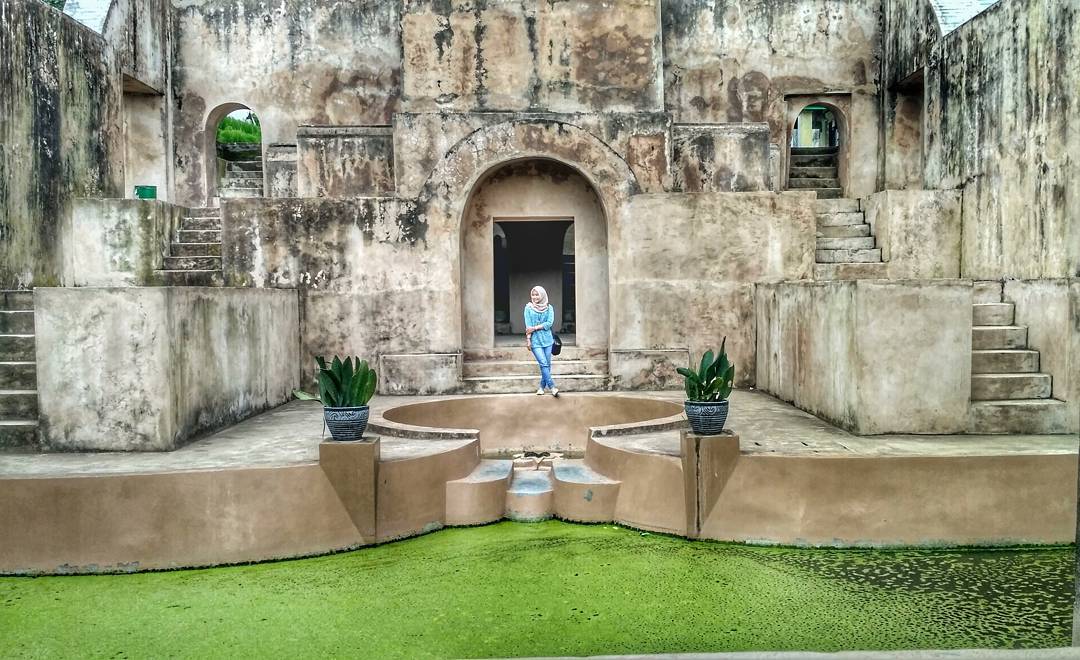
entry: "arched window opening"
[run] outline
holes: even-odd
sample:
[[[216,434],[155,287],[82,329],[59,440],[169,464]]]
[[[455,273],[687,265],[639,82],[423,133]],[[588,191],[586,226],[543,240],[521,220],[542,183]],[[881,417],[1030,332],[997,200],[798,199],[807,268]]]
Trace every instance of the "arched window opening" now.
[[[212,203],[215,198],[247,198],[264,196],[262,129],[258,116],[248,107],[237,104],[224,104],[211,113],[207,123],[208,148],[207,179],[207,191]]]

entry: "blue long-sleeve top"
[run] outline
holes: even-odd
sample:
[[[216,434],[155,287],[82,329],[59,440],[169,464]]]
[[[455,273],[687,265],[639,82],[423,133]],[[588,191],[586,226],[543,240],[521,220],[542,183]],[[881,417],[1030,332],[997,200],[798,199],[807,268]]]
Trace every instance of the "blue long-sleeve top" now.
[[[554,306],[549,304],[543,313],[536,312],[530,304],[525,304],[524,317],[525,327],[543,326],[542,328],[533,332],[531,338],[531,346],[545,347],[553,345],[554,341],[551,330],[554,320]]]

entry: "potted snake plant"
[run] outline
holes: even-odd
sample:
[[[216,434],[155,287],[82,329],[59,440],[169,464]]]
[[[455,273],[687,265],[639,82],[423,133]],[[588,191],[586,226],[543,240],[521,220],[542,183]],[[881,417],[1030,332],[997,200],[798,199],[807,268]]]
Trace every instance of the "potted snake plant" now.
[[[374,394],[376,386],[376,371],[370,368],[366,360],[348,357],[343,361],[335,355],[329,367],[323,357],[315,358],[319,370],[317,380],[319,391],[318,397],[296,389],[293,394],[300,400],[320,400],[324,407],[324,421],[335,441],[352,441],[361,439],[368,423],[369,413],[368,403]]]
[[[694,432],[700,435],[716,435],[722,432],[727,418],[729,406],[728,398],[732,390],[734,373],[734,365],[729,362],[725,349],[726,336],[717,355],[710,350],[704,354],[696,371],[692,368],[678,368],[677,372],[684,377],[684,386],[686,394],[684,405],[687,417]]]

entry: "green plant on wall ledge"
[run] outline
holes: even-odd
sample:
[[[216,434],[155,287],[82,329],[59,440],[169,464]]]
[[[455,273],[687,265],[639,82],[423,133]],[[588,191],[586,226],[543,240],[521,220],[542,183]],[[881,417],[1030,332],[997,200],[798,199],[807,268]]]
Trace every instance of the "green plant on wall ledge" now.
[[[714,356],[713,352],[709,350],[703,355],[697,371],[687,368],[680,367],[676,371],[684,377],[684,384],[687,400],[697,402],[711,402],[727,400],[732,390],[735,366],[730,363],[725,351],[726,341],[725,336],[718,354]]]
[[[300,400],[320,400],[325,407],[332,408],[366,406],[375,392],[377,379],[375,370],[370,368],[367,361],[357,358],[348,357],[343,361],[335,355],[329,367],[323,357],[315,357],[319,370],[317,381],[319,389],[318,397],[296,389],[293,394]]]

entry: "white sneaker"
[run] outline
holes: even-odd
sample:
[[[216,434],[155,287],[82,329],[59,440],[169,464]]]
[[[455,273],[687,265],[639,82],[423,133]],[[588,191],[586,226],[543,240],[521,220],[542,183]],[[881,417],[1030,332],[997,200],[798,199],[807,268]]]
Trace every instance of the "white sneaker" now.
[[[559,391],[557,387],[552,387],[550,391],[551,393],[554,397],[558,397],[558,395]]]
[[[537,395],[541,395],[545,394],[545,390],[542,388],[538,388],[535,394]]]

